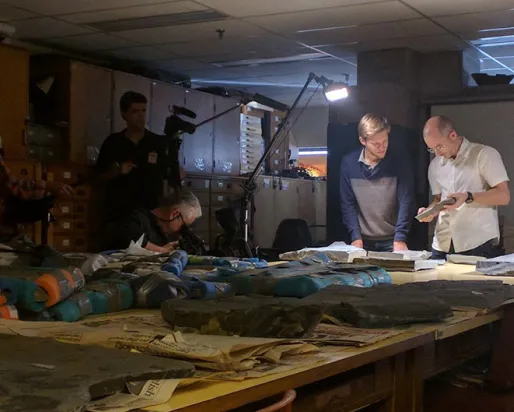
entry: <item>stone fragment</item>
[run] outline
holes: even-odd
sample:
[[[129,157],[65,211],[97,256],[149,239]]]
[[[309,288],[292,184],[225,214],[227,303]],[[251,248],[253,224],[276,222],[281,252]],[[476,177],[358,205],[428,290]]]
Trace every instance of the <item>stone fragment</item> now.
[[[282,338],[300,338],[310,336],[321,319],[322,313],[319,304],[305,303],[298,299],[288,298],[274,298],[262,296],[254,297],[241,297],[212,301],[184,300],[170,300],[163,303],[162,308],[162,316],[174,327],[194,328],[203,334],[234,335],[249,337]]]
[[[27,411],[48,412],[72,412],[85,411],[88,402],[124,390],[126,382],[141,381],[155,379],[170,379],[190,376],[195,372],[191,363],[93,346],[61,343],[49,338],[39,338],[5,335],[0,335],[0,408],[0,412],[23,412]]]

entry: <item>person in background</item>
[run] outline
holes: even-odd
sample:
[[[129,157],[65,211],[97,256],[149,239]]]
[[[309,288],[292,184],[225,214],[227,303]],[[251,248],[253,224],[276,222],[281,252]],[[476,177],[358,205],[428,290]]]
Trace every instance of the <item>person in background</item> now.
[[[96,166],[100,179],[105,185],[105,197],[104,218],[106,223],[114,223],[130,213],[133,209],[138,207],[155,208],[159,199],[163,193],[166,166],[164,138],[145,129],[147,105],[147,98],[141,94],[129,90],[120,98],[120,112],[126,123],[126,129],[110,135],[104,142],[100,151]]]
[[[5,215],[9,198],[15,198],[23,200],[29,200],[40,199],[47,195],[52,195],[57,197],[66,196],[72,196],[73,190],[70,186],[60,182],[53,182],[39,181],[32,179],[19,179],[12,175],[5,163],[2,156],[0,156],[0,233],[1,241],[6,241],[11,237],[16,234],[15,224],[6,220]]]
[[[501,157],[497,150],[488,146],[471,142],[457,133],[451,120],[444,116],[434,116],[426,122],[423,132],[423,136],[429,152],[436,154],[429,167],[428,176],[433,199],[429,208],[443,199],[452,198],[456,200],[455,204],[446,206],[438,215],[432,246],[432,259],[445,259],[448,253],[454,253],[492,258],[498,254],[495,247],[500,235],[497,206],[504,206],[510,203],[509,179]],[[431,222],[437,215],[424,218],[423,222]],[[423,212],[427,208],[421,208],[418,213]]]
[[[138,208],[132,211],[132,213],[120,222],[117,228],[115,242],[111,245],[113,249],[126,249],[132,241],[137,242],[143,235],[143,242],[142,247],[154,252],[163,253],[168,253],[175,249],[178,245],[178,241],[172,241],[173,237],[178,239],[180,231],[184,225],[190,226],[195,220],[202,216],[202,210],[198,199],[193,193],[186,191],[180,191],[176,194],[173,194],[162,198],[159,202],[157,207],[151,210],[144,208]]]
[[[407,250],[407,239],[415,208],[414,178],[407,154],[401,157],[395,155],[388,150],[390,127],[387,118],[367,113],[360,121],[358,125],[359,140],[363,147],[344,157],[341,166],[340,191],[341,207],[343,222],[349,231],[352,245],[372,251],[398,251]]]

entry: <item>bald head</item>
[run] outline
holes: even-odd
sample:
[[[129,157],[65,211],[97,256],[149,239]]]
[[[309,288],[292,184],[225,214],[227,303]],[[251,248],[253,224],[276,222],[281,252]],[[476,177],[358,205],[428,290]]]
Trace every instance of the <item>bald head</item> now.
[[[448,136],[454,129],[453,123],[448,117],[444,116],[432,116],[426,123],[423,132],[423,136],[438,134],[441,136]]]
[[[446,158],[451,158],[455,157],[460,147],[462,139],[454,130],[453,122],[448,118],[444,116],[433,116],[426,123],[423,130],[423,136],[426,144],[429,150],[439,156],[442,156]]]

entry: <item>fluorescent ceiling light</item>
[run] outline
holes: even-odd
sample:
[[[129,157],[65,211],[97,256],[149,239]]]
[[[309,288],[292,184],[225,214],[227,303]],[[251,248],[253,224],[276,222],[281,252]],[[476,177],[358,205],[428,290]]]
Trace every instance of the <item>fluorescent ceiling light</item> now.
[[[514,27],[498,27],[500,28],[496,28],[482,29],[478,31],[480,32],[494,32],[499,31],[514,30]]]
[[[514,41],[509,41],[511,42],[490,43],[485,43],[477,45],[482,48],[491,47],[509,46],[514,45]]]
[[[350,28],[357,27],[357,25],[348,25],[344,26],[338,26],[321,28],[311,29],[299,30],[294,33],[305,33],[323,31],[329,31],[334,30],[345,29]]]
[[[328,154],[328,150],[308,150],[302,151],[302,149],[300,149],[298,155],[299,156],[315,156],[326,155]]]
[[[292,62],[301,61],[305,61],[324,58],[329,59],[332,58],[324,53],[318,52],[312,53],[307,53],[290,56],[286,57],[266,58],[258,59],[248,59],[236,61],[218,62],[211,64],[221,67],[229,67],[248,66],[265,64],[280,63]]]
[[[502,36],[496,36],[480,38],[476,41],[490,41],[501,40],[514,39],[514,35],[506,35]]]
[[[487,72],[500,71],[504,72],[508,71],[504,68],[485,68],[487,69],[482,69],[481,72]]]

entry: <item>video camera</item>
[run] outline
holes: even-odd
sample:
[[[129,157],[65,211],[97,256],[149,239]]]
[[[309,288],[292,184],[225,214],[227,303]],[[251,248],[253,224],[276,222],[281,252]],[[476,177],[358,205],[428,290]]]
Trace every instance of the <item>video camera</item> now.
[[[179,117],[181,115],[193,119],[197,117],[196,113],[184,107],[173,105],[171,109],[172,115],[167,118],[165,123],[164,134],[169,137],[173,137],[177,134],[185,133],[192,134],[196,131],[196,126],[192,123],[186,121]]]
[[[194,119],[197,117],[196,113],[184,107],[174,105],[170,107],[171,114],[166,120],[164,131],[164,134],[167,138],[165,151],[167,160],[166,178],[169,184],[173,189],[178,190],[181,184],[180,173],[180,162],[179,157],[180,147],[182,143],[182,134],[186,133],[193,134],[196,130],[196,125],[184,120],[179,116],[185,116]]]

